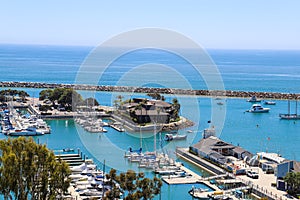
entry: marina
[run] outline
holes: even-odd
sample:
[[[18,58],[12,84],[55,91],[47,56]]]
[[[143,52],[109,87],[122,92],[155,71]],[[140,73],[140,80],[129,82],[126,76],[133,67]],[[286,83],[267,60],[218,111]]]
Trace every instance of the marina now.
[[[51,133],[51,129],[43,119],[38,119],[37,116],[33,115],[22,115],[20,111],[14,108],[14,106],[10,103],[8,103],[7,107],[3,107],[4,111],[1,115],[2,115],[1,128],[2,132],[4,135],[13,136],[37,136]]]

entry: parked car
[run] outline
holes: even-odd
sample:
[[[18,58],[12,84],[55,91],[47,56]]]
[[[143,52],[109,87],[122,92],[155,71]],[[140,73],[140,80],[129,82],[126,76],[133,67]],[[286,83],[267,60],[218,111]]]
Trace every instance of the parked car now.
[[[246,175],[251,178],[256,179],[260,178],[259,177],[258,173],[254,171],[247,171]]]

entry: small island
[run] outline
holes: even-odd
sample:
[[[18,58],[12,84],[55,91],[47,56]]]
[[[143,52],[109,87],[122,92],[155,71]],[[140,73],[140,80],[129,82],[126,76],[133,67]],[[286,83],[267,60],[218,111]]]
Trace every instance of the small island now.
[[[164,97],[157,93],[150,93],[146,95],[148,95],[152,99],[144,98],[135,98],[123,100],[123,96],[119,95],[114,102],[115,111],[112,115],[112,117],[117,123],[122,124],[125,128],[135,132],[144,131],[153,131],[154,129],[164,131],[176,130],[187,127],[191,126],[195,123],[179,115],[180,111],[180,105],[177,98],[173,98],[172,103],[166,102]]]

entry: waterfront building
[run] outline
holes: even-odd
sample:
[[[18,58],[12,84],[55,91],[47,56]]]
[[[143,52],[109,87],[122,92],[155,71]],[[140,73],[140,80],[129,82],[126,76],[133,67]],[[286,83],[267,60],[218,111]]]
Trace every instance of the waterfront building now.
[[[223,165],[227,163],[230,156],[235,158],[244,160],[245,161],[249,161],[253,156],[250,152],[238,146],[235,146],[231,144],[225,142],[214,136],[209,136],[211,137],[204,138],[194,145],[190,147],[190,151],[194,152],[195,154],[199,156],[210,160],[219,164]]]
[[[129,116],[136,120],[136,122],[140,124],[143,123],[148,123],[152,122],[161,123],[169,123],[173,113],[174,113],[175,108],[173,108],[172,104],[169,103],[161,100],[151,100],[143,98],[134,98],[129,100],[129,102],[123,104],[119,107],[119,111],[127,113]]]

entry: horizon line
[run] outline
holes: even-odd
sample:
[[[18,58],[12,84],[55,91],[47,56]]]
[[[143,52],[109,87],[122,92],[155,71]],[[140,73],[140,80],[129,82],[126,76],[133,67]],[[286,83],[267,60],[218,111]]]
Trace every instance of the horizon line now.
[[[59,47],[81,47],[94,49],[101,44],[94,46],[94,45],[74,44],[49,44],[45,43],[41,44],[33,43],[0,43],[1,46],[5,45],[12,46],[40,46]],[[269,51],[300,51],[300,47],[298,48],[262,48],[258,47],[252,48],[247,47],[243,48],[229,47],[206,47],[204,48],[203,46],[201,47],[207,50],[250,50]],[[172,47],[171,49],[189,49],[191,50],[195,48],[181,47],[176,48]],[[129,46],[123,46],[119,45],[121,46],[105,47],[108,48],[125,48]]]

